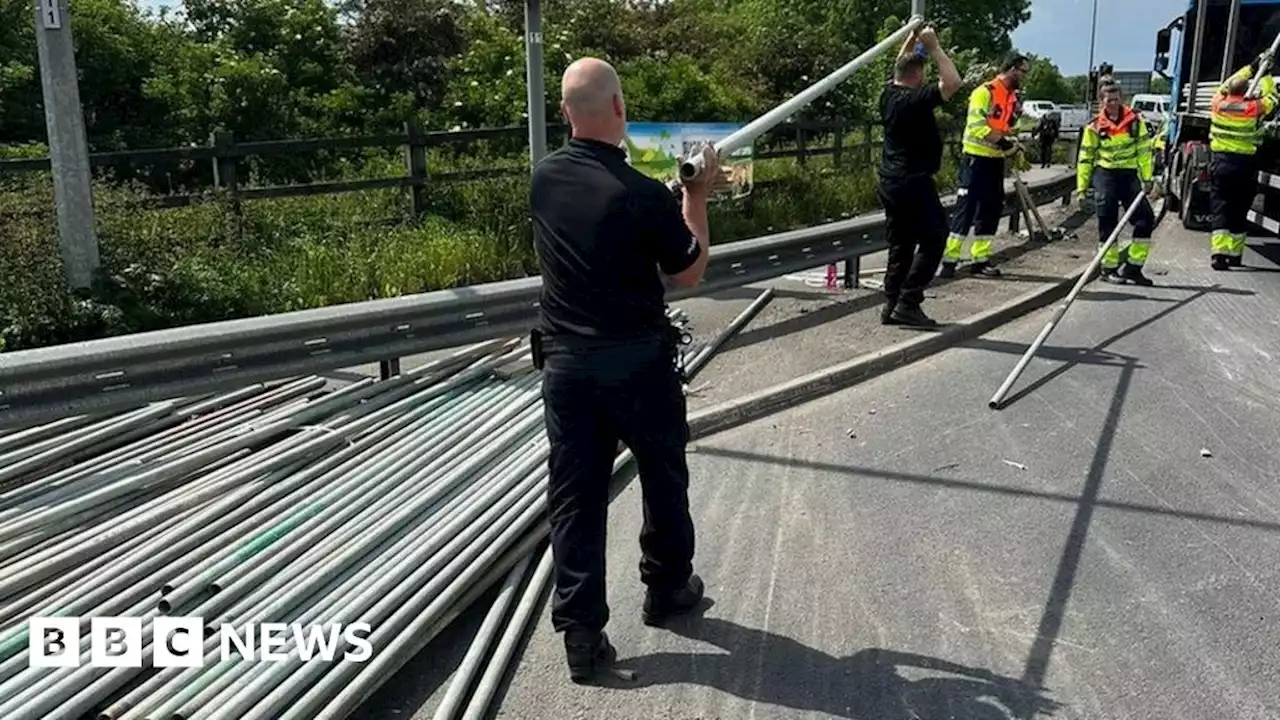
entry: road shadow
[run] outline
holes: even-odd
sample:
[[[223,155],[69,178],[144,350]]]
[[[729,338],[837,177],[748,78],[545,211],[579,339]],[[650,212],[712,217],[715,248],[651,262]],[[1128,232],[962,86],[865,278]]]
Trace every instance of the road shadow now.
[[[807,646],[791,638],[717,618],[692,617],[670,625],[668,629],[686,638],[710,644],[725,652],[697,653],[656,653],[623,660],[618,665],[636,670],[635,688],[668,685],[700,685],[747,700],[800,712],[814,712],[854,720],[1009,720],[1051,714],[1062,706],[1046,696],[1042,689],[983,669],[922,655],[877,648],[866,648],[841,658]]]
[[[844,465],[736,450],[710,446],[698,446],[696,454],[757,463],[765,463],[786,467],[803,468],[825,473],[835,473],[860,478],[865,478],[937,488],[978,492],[999,496],[1075,504],[1081,501],[1081,495],[1034,490],[1024,487],[986,483],[961,478],[919,474],[861,466]],[[1199,511],[1114,500],[1094,499],[1096,506],[1119,511],[1165,517],[1280,533],[1280,522],[1209,513]],[[959,467],[958,465],[948,465],[932,470],[936,473]]]
[[[1036,685],[1042,684],[1046,679],[1053,650],[1061,631],[1091,524],[1092,517],[1098,506],[1100,492],[1123,408],[1132,384],[1135,368],[1131,362],[1122,369],[1098,439],[1068,536],[1066,540],[1034,640],[1025,665],[1022,682]],[[1035,713],[1017,716],[1023,720],[1030,720]]]

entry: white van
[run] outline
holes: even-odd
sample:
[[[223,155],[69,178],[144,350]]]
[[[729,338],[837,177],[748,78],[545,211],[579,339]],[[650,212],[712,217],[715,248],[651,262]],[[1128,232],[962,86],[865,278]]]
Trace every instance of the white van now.
[[[1141,93],[1133,96],[1130,103],[1132,108],[1141,115],[1150,123],[1157,126],[1163,125],[1168,117],[1167,107],[1168,97],[1164,95]]]

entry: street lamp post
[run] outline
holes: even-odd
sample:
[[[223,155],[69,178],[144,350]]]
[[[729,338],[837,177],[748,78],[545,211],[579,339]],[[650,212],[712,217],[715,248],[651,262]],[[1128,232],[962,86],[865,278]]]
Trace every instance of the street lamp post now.
[[[1096,40],[1097,22],[1098,0],[1093,0],[1092,9],[1092,19],[1088,62],[1086,74],[1086,79],[1090,77],[1094,67],[1094,57]],[[1092,110],[1093,106],[1094,93],[1095,88],[1090,87],[1091,83],[1087,81],[1086,83],[1084,100],[1088,109]]]

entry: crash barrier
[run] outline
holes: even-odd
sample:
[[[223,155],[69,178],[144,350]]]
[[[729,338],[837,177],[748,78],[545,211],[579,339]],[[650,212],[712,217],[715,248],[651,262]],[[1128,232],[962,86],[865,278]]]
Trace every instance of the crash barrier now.
[[[542,279],[531,277],[428,293],[170,329],[0,354],[0,427],[27,425],[77,414],[113,411],[162,400],[233,390],[257,382],[318,373],[377,362],[396,365],[401,357],[527,333],[536,320]],[[882,210],[842,221],[713,246],[704,282],[694,288],[668,291],[669,301],[704,295],[856,258],[886,249]],[[1067,200],[1074,190],[1074,174],[1063,172],[1027,186],[1036,205]],[[1020,210],[1014,189],[1006,192],[1004,217],[1017,217]],[[947,197],[943,204],[951,208],[955,198]]]

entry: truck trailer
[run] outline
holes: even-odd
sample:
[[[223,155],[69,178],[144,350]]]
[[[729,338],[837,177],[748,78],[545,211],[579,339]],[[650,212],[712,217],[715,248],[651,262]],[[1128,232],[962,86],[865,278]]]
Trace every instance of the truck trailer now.
[[[1154,71],[1170,81],[1169,107],[1172,111],[1163,135],[1163,189],[1168,212],[1177,212],[1185,228],[1208,231],[1211,225],[1209,167],[1210,158],[1209,137],[1211,100],[1221,83],[1238,69],[1252,62],[1267,49],[1280,30],[1280,0],[1191,0],[1187,10],[1157,33]],[[1271,133],[1259,152],[1263,170],[1270,174],[1280,172],[1280,144]],[[1263,193],[1265,208],[1254,207],[1269,217],[1280,217],[1280,203]],[[1270,72],[1277,73],[1275,64]]]

